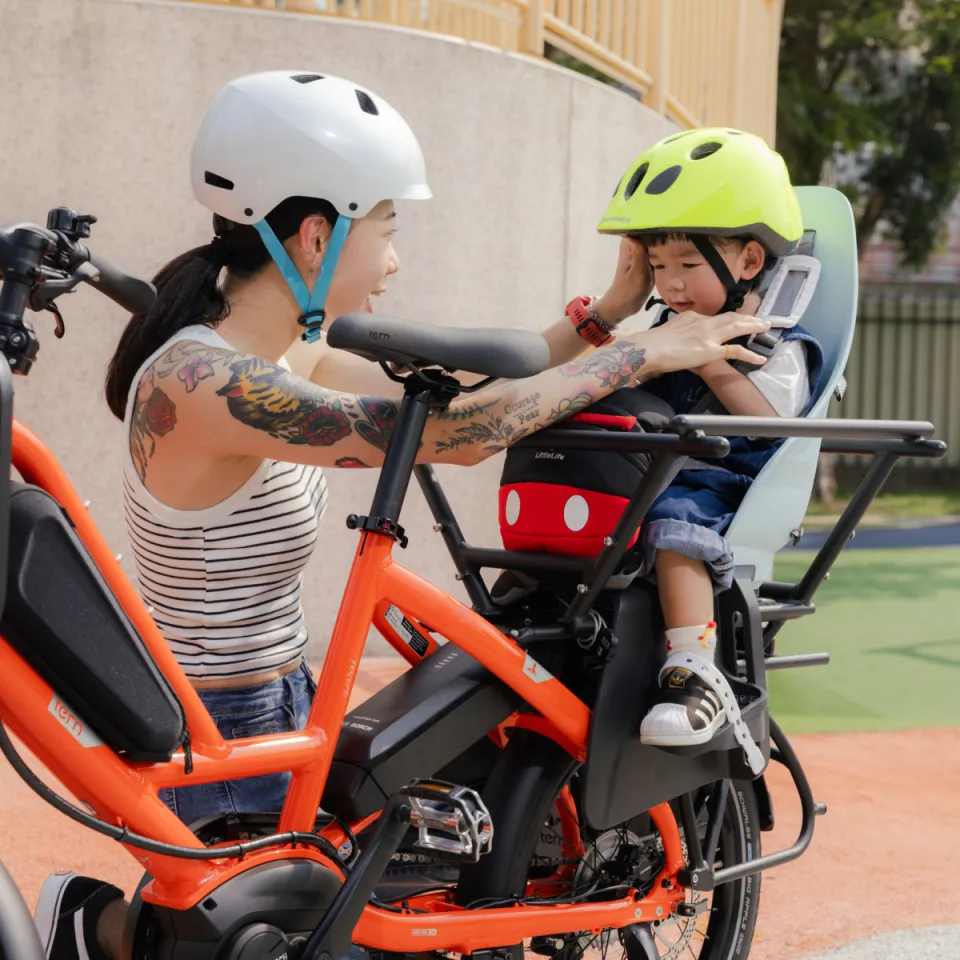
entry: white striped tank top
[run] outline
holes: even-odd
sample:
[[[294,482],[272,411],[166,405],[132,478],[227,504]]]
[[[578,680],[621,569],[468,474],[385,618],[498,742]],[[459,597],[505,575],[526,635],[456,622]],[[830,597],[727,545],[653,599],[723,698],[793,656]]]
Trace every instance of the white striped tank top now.
[[[314,547],[326,504],[326,483],[320,468],[266,459],[240,488],[215,506],[197,510],[171,509],[151,495],[140,480],[129,449],[130,421],[140,379],[147,367],[176,341],[187,340],[233,349],[218,333],[204,326],[187,326],[145,362],[131,384],[124,424],[124,493],[127,528],[135,556],[140,592],[159,628],[189,678],[226,679],[281,668],[299,660],[308,639],[301,601],[301,575]]]

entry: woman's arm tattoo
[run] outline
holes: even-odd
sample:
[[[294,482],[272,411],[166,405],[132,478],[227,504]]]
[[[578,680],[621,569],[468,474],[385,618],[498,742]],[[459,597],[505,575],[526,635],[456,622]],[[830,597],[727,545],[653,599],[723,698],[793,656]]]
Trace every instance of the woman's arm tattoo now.
[[[191,341],[176,343],[158,358],[141,379],[131,424],[130,441],[131,454],[141,479],[145,478],[148,463],[156,451],[156,439],[171,432],[177,421],[175,404],[158,383],[163,380],[179,380],[189,394],[219,369],[229,372],[229,381],[215,392],[226,400],[230,415],[246,425],[294,445],[331,446],[355,433],[379,450],[385,451],[394,431],[398,407],[391,399],[362,397],[325,390],[301,380],[284,367],[262,359]],[[355,458],[340,458],[344,466],[367,466]]]
[[[617,389],[628,385],[631,379],[645,363],[645,350],[628,342],[614,344],[563,365],[559,369],[563,377],[576,378],[591,375],[597,378],[601,387]]]
[[[234,419],[293,445],[332,446],[354,433],[381,452],[385,452],[394,434],[399,407],[393,400],[332,392],[303,381],[280,364],[191,341],[173,344],[140,379],[130,432],[130,450],[138,472],[143,479],[159,438],[171,432],[177,423],[176,406],[157,381],[176,377],[189,394],[220,368],[229,372],[229,381],[217,390]],[[561,377],[581,380],[577,394],[564,398],[543,416],[541,391],[508,400],[473,401],[437,412],[434,417],[447,426],[433,445],[438,454],[474,445],[489,453],[502,450],[532,432],[559,421],[587,407],[597,398],[582,386],[583,378],[592,378],[599,389],[616,389],[627,384],[645,362],[644,349],[623,341],[558,367]],[[340,458],[339,465],[367,465],[353,458]]]
[[[542,394],[538,392],[507,401],[497,400],[482,404],[472,403],[436,414],[438,420],[456,422],[470,418],[470,422],[443,431],[441,437],[434,442],[435,452],[439,454],[469,446],[476,446],[487,452],[497,452],[511,446],[529,434],[571,416],[587,407],[597,399],[597,395],[583,389],[583,378],[594,378],[598,389],[618,389],[629,384],[645,361],[645,351],[628,342],[614,344],[556,368],[562,377],[580,380],[576,394],[562,399],[542,416]]]
[[[141,482],[145,481],[148,465],[156,450],[156,440],[172,431],[177,421],[175,404],[169,397],[156,383],[153,371],[148,369],[140,379],[130,425],[129,442],[131,456]]]
[[[227,364],[231,373],[229,382],[216,392],[225,398],[231,415],[244,424],[296,445],[331,446],[355,432],[363,439],[381,451],[385,451],[394,431],[398,407],[393,401],[383,398],[361,397],[329,391],[308,384],[283,367],[255,357],[241,356]]]

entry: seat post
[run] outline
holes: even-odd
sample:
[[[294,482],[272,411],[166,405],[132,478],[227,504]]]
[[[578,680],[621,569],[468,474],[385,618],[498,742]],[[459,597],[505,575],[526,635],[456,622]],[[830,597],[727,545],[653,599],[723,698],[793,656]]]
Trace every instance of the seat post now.
[[[389,443],[371,508],[371,517],[397,524],[415,464],[430,408],[434,401],[430,384],[409,381],[405,387],[405,394],[399,408],[394,434]]]

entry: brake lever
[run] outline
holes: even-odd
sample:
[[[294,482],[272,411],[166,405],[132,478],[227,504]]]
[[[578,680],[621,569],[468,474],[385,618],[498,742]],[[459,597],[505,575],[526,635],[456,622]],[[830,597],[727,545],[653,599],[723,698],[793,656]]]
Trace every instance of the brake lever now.
[[[54,334],[58,339],[62,339],[65,333],[65,324],[61,313],[54,302],[50,302],[45,309],[49,312],[53,313],[55,317],[55,325]]]
[[[73,292],[80,283],[97,275],[97,269],[87,262],[82,262],[77,264],[67,276],[53,276],[42,281],[31,293],[29,300],[29,307],[35,311],[46,311],[54,314],[56,322],[54,334],[58,339],[62,339],[65,333],[65,325],[61,312],[54,302],[58,297]]]

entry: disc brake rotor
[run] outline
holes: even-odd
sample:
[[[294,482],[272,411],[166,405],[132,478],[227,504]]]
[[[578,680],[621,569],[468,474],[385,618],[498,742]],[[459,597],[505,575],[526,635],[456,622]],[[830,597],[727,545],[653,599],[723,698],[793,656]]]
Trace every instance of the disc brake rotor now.
[[[590,887],[602,887],[615,883],[636,881],[645,864],[654,864],[662,854],[662,844],[659,837],[643,838],[627,829],[612,829],[601,833],[589,847],[575,873],[572,884],[573,891],[589,896]],[[654,924],[652,929],[661,960],[678,960],[685,953],[692,954],[694,949],[691,944],[701,927],[705,929],[710,909],[694,917],[684,918],[676,915]],[[624,954],[619,930],[607,929],[598,934],[583,934],[566,940],[555,960],[611,960],[611,949]],[[704,899],[701,894],[691,890],[690,903]]]

